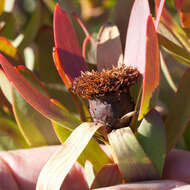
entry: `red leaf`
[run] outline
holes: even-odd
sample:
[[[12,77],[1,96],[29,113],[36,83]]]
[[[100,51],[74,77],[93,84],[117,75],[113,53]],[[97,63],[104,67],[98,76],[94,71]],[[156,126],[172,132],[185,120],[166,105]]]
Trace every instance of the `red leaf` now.
[[[141,118],[150,110],[149,103],[153,93],[159,85],[160,77],[160,56],[158,42],[157,34],[155,29],[153,21],[151,16],[149,16],[147,22],[147,29],[146,46],[145,55],[146,53],[145,66],[143,84],[143,89],[141,103],[140,108],[139,119],[143,119]]]
[[[174,0],[176,8],[177,8],[180,12],[183,7],[185,0]]]
[[[139,118],[140,120],[149,110],[149,103],[153,93],[159,84],[159,51],[157,35],[150,11],[148,1],[146,0],[136,0],[133,7],[131,14],[127,36],[124,63],[128,66],[132,66],[137,68],[143,76],[143,90],[140,109]]]
[[[91,186],[91,189],[103,187],[107,187],[119,184],[123,183],[122,182],[122,177],[117,165],[118,164],[108,164],[110,165],[105,165],[98,173],[95,178]]]
[[[75,128],[73,127],[80,123],[71,124],[72,120],[70,116],[65,113],[58,107],[50,101],[50,99],[39,91],[34,87],[18,72],[16,68],[11,65],[4,57],[4,56],[0,54],[0,63],[2,66],[9,81],[14,84],[14,85],[27,102],[42,114],[49,119],[53,120],[59,124],[69,126]]]
[[[72,25],[66,12],[57,4],[55,8],[54,17],[54,32],[55,44],[57,49],[57,53],[59,61],[59,64],[56,63],[56,67],[58,64],[62,69],[66,75],[70,83],[72,83],[75,78],[81,75],[81,71],[85,71],[88,70],[87,66],[82,57],[81,49],[80,48],[74,29]],[[64,77],[63,80],[65,81]]]
[[[147,0],[136,0],[133,6],[130,19],[129,24],[127,35],[125,51],[124,63],[128,66],[132,66],[137,68],[141,73],[142,74],[144,74],[145,66],[145,59],[146,39],[147,20],[150,13],[149,5]]]

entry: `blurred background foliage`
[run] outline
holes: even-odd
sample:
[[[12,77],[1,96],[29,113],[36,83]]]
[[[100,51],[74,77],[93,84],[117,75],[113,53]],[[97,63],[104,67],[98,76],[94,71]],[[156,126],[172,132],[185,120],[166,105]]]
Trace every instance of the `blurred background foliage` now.
[[[58,74],[53,62],[52,53],[54,45],[53,30],[53,11],[57,0],[0,0],[0,52],[4,54],[14,65],[26,65],[27,68],[35,73],[48,91],[47,93],[53,98],[57,99],[75,115],[79,117],[71,96],[65,87]],[[97,36],[100,26],[108,22],[116,24],[118,27],[120,32],[122,45],[124,50],[129,16],[134,0],[61,0],[60,3],[62,7],[69,12],[73,12],[82,19],[93,37]],[[9,95],[14,93],[12,89],[10,93],[9,83],[5,77],[3,72],[1,70],[0,75],[0,149],[9,150],[9,149],[24,148],[49,144],[57,144],[58,141],[55,136],[51,142],[38,141],[30,142],[23,132],[19,118],[15,111],[13,112],[12,107],[13,101],[11,96]],[[173,90],[162,73],[161,79],[159,103],[157,107],[162,114],[163,118],[167,115],[167,111],[170,106],[172,98],[175,92],[175,87]],[[173,57],[167,51],[163,50],[163,54],[168,68],[176,86],[177,86],[179,80],[188,66],[180,63]],[[166,7],[171,14],[173,19],[180,25],[180,18],[173,0],[166,0]],[[149,0],[151,7],[152,14],[155,15],[153,0]],[[89,52],[90,53],[95,52],[95,46],[91,46]],[[73,23],[78,35],[80,35],[80,31],[77,28],[77,24]],[[186,132],[185,138],[187,143],[187,147],[190,147],[188,140]],[[95,64],[95,55],[94,59],[90,59],[90,63]],[[184,141],[182,140],[182,147],[184,147]],[[37,138],[34,136],[31,134],[31,138]],[[23,103],[21,99],[19,104]],[[34,113],[32,110],[29,114]],[[15,94],[15,98],[19,98]],[[186,130],[189,134],[189,129]],[[180,64],[175,64],[177,62]]]

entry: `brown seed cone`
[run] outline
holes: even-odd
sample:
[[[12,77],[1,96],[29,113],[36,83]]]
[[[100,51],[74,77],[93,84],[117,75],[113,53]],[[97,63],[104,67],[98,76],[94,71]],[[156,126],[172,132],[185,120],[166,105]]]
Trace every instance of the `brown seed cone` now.
[[[90,112],[93,119],[95,121],[101,122],[107,126],[114,128],[119,128],[123,126],[120,122],[120,118],[127,113],[133,110],[134,104],[131,98],[129,91],[129,87],[135,84],[139,78],[140,74],[138,70],[134,68],[130,67],[126,67],[123,65],[119,67],[114,67],[110,70],[104,70],[100,73],[95,71],[82,73],[80,77],[76,78],[73,83],[73,87],[72,91],[76,94],[84,98],[89,99]]]
[[[123,65],[120,67],[114,67],[110,70],[104,70],[100,73],[99,73],[95,71],[82,73],[80,77],[76,78],[73,83],[73,87],[72,91],[76,94],[84,98],[90,99],[99,98],[103,98],[106,96],[114,95],[124,93],[128,92],[127,91],[130,86],[135,84],[139,77],[139,71],[135,68],[130,67],[126,67]]]

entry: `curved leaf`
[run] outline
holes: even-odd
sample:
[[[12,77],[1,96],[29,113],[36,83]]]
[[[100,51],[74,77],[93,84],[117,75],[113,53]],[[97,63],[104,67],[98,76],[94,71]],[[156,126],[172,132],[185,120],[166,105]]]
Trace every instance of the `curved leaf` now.
[[[158,172],[149,158],[144,151],[142,147],[139,143],[137,139],[130,128],[131,127],[125,127],[127,128],[123,128],[113,131],[108,135],[109,141],[111,145],[112,155],[120,170],[122,174],[125,178],[127,182],[134,182],[144,180],[148,180],[159,179],[159,174]]]
[[[62,72],[63,71],[69,81],[70,84],[72,84],[73,80],[81,74],[81,71],[85,71],[88,70],[87,66],[82,57],[82,55],[80,47],[74,30],[72,25],[66,12],[62,10],[58,3],[55,8],[54,15],[54,35],[55,43],[57,51],[57,59],[54,59],[55,61],[56,66],[64,82],[65,82],[65,76],[64,78],[60,72]],[[66,86],[68,86],[67,83]]]
[[[119,31],[116,25],[106,24],[101,27],[97,39],[98,37],[97,50],[97,67],[98,71],[101,71],[103,69],[111,69],[113,65],[114,66],[117,66],[122,64],[123,62],[123,56],[121,43]]]
[[[124,58],[124,64],[128,66],[132,66],[137,68],[140,72],[142,74],[144,74],[146,53],[145,54],[146,48],[146,42],[147,38],[146,34],[147,28],[147,21],[150,14],[150,10],[149,5],[147,0],[136,0],[134,4],[132,9],[130,18],[129,23],[126,41],[125,53]]]
[[[22,133],[25,138],[30,146],[36,146],[45,145],[58,144],[58,140],[56,136],[50,121],[42,115],[30,105],[28,104],[16,89],[16,88],[12,86],[12,91],[13,109],[15,116],[16,119]],[[28,81],[38,89],[45,94],[46,94],[40,83],[31,72],[23,67],[21,69],[21,67],[17,69]]]
[[[132,66],[137,68],[143,76],[143,89],[139,114],[138,119],[142,119],[145,114],[151,109],[150,104],[150,100],[159,84],[159,75],[160,69],[159,50],[157,36],[153,21],[150,12],[149,5],[147,0],[136,0],[133,6],[130,19],[128,31],[127,35],[125,52],[124,63],[128,66]]]
[[[83,123],[74,130],[67,140],[61,147],[50,159],[46,164],[42,170],[38,179],[36,190],[49,190],[53,189],[55,190],[59,190],[61,186],[63,181],[74,164],[81,153],[87,145],[90,140],[96,131],[97,130],[102,126],[101,124],[89,123]]]
[[[87,159],[93,164],[93,168],[95,172],[97,172],[106,164],[111,163],[111,161],[106,154],[100,147],[100,146],[93,137],[89,142],[88,144],[82,153],[79,157],[78,160],[78,162],[84,166]],[[57,135],[61,143],[64,143],[71,133],[70,131],[65,128],[62,127],[55,123],[53,123],[54,128]]]
[[[189,86],[190,82],[190,69],[188,69],[183,76],[179,84],[177,93],[175,95],[170,108],[167,119],[165,125],[166,125],[167,143],[167,151],[169,151],[173,148],[174,148],[177,143],[182,135],[185,128],[186,127],[190,117],[190,98],[189,100],[190,94],[190,90]]]
[[[152,108],[150,107],[153,107],[156,105],[152,105],[150,106],[150,101],[153,96],[153,93],[157,91],[155,90],[158,88],[160,80],[160,53],[159,49],[157,36],[152,18],[151,15],[149,18],[148,16],[147,27],[147,33],[146,52],[145,67],[144,74],[143,85],[143,89],[141,103],[140,107],[139,120],[142,119],[145,114]]]
[[[153,110],[149,112],[142,121],[139,127],[138,128],[137,134],[137,138],[140,144],[142,145],[143,149],[145,152],[149,157],[154,165],[158,171],[160,175],[160,177],[162,176],[162,172],[166,155],[166,140],[165,127],[161,117],[157,111]]]
[[[0,56],[0,62],[4,70],[6,75],[10,82],[14,84],[14,85],[27,102],[37,110],[43,115],[49,119],[54,121],[60,124],[61,125],[68,127],[68,129],[73,129],[80,123],[74,116],[72,117],[57,106],[51,102],[49,98],[48,98],[29,83],[12,65],[1,55]]]

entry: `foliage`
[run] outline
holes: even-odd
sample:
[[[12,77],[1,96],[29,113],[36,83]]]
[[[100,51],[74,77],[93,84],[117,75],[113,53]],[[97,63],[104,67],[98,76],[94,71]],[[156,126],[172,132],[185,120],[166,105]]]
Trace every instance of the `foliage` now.
[[[124,17],[122,11],[127,1],[64,0],[57,3],[53,0],[47,0],[13,1],[5,0],[0,2],[0,144],[0,148],[6,150],[56,144],[63,144],[48,162],[42,171],[38,180],[37,189],[59,189],[64,179],[76,160],[84,167],[87,161],[92,164],[92,171],[86,174],[90,181],[89,188],[97,188],[125,182],[153,179],[158,179],[162,177],[163,166],[166,155],[179,141],[184,139],[186,149],[190,151],[189,142],[189,127],[190,109],[189,99],[190,91],[188,86],[190,81],[190,33],[189,4],[187,0],[175,0],[175,5],[163,0],[155,0],[150,10],[149,0],[137,0],[131,1],[134,6],[128,4],[124,12],[128,11],[130,15]],[[87,100],[74,94],[73,85],[80,81],[81,73],[83,77],[88,76],[90,81],[99,82],[93,86],[102,86],[90,92],[94,94]],[[125,83],[133,80],[133,85],[117,90],[118,84],[122,87],[122,77],[115,77],[114,72],[127,67],[136,68],[141,76],[134,79],[129,73],[125,77]],[[107,146],[111,149],[112,159],[101,149],[102,144]],[[106,72],[110,81],[105,84],[106,79],[92,77],[102,76]],[[115,105],[121,100],[123,105],[128,105],[122,110]],[[128,26],[127,36],[123,37],[127,30],[121,26]],[[104,24],[109,21],[116,24]],[[114,93],[110,90],[114,85]],[[100,90],[105,86],[104,93]],[[119,13],[117,7],[121,8]],[[70,13],[74,10],[76,14]],[[30,2],[30,7],[26,4]]]

